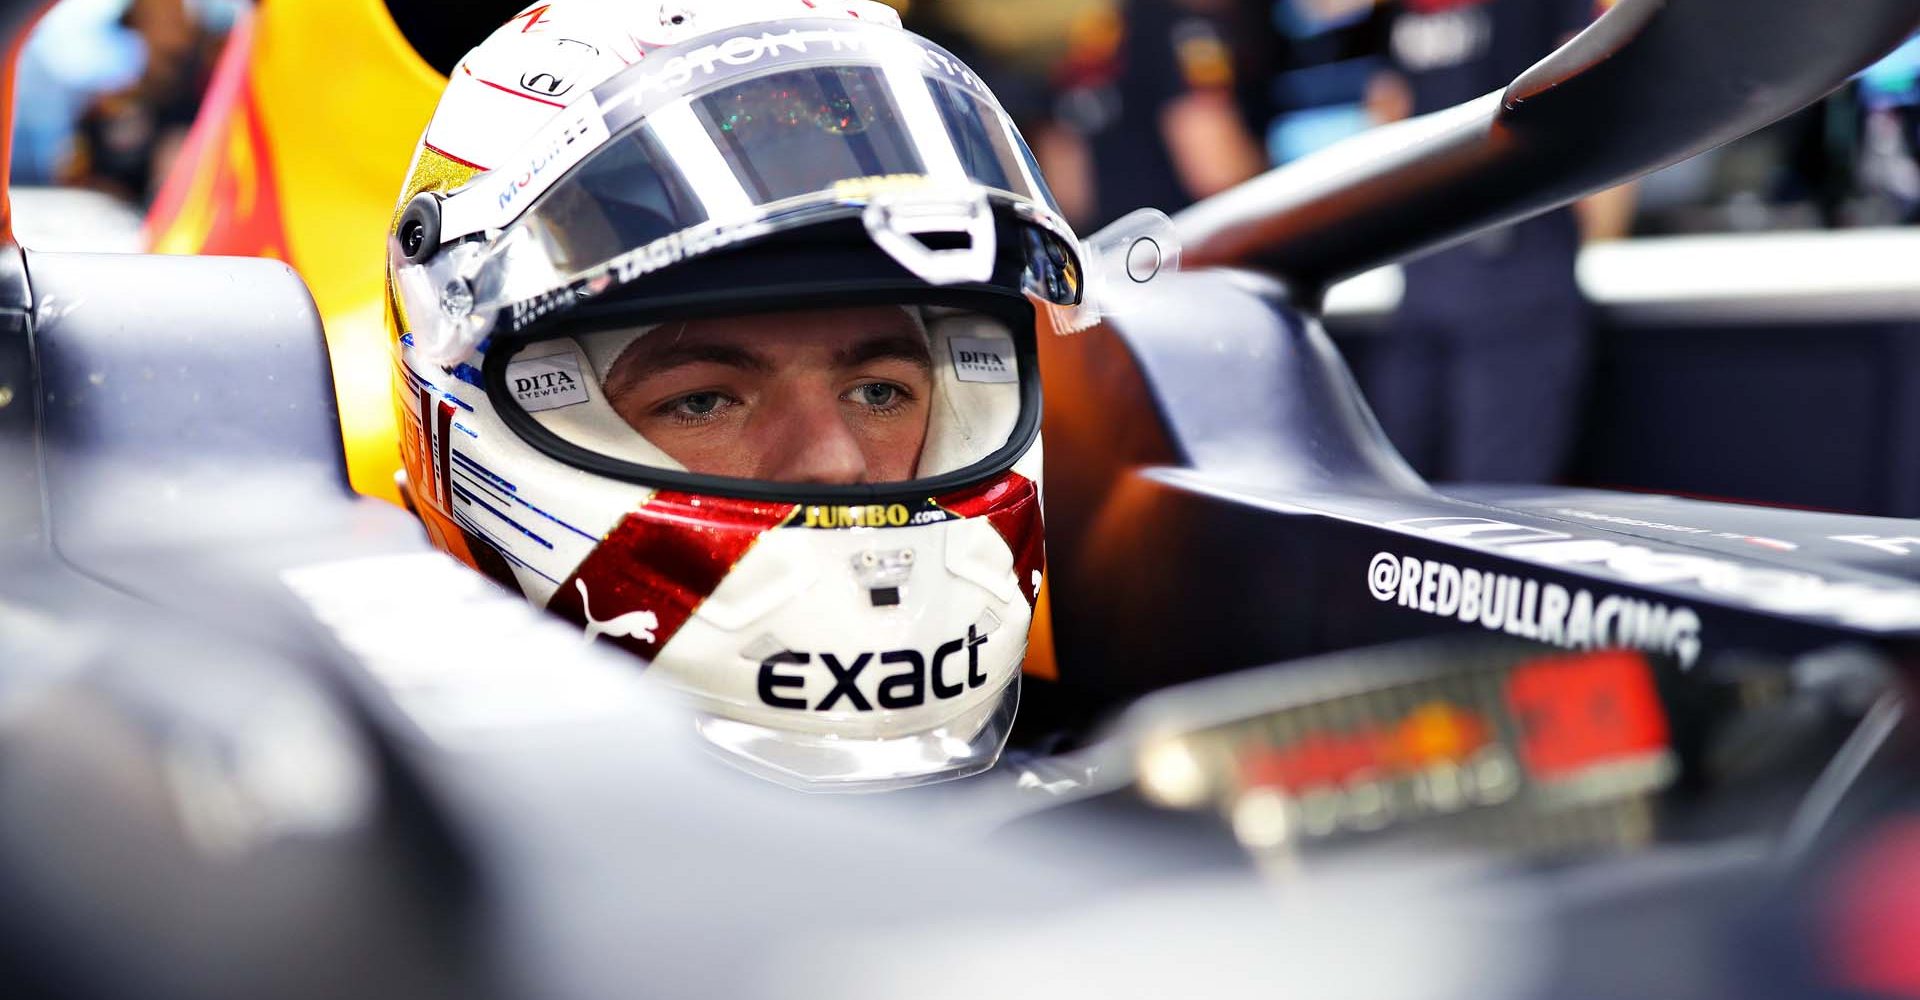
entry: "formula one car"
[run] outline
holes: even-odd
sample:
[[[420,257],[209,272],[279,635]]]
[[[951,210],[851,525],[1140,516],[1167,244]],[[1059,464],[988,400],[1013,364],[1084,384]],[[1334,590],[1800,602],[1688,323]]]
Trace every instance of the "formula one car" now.
[[[956,995],[1011,995],[1780,996],[1915,988],[1915,769],[1904,697],[1920,632],[1920,523],[1554,489],[1427,487],[1388,447],[1312,312],[1329,281],[1579,197],[1750,131],[1816,99],[1920,27],[1920,2],[1773,0],[1622,0],[1598,24],[1495,96],[1350,143],[1198,206],[1175,221],[1186,271],[1162,271],[1173,249],[1153,226],[1107,232],[1114,311],[1098,328],[1046,342],[1050,628],[1038,625],[1017,752],[982,779],[855,802],[799,797],[714,764],[644,674],[433,551],[410,516],[349,489],[327,356],[312,299],[287,266],[264,260],[6,252],[0,276],[0,908],[0,979],[21,995]],[[16,32],[36,4],[10,0],[0,10]]]

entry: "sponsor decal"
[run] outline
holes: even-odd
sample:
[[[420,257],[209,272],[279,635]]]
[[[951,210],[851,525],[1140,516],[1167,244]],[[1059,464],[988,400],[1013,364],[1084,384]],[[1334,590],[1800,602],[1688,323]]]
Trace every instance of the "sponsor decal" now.
[[[1313,732],[1283,746],[1261,748],[1242,757],[1238,770],[1246,785],[1277,788],[1296,795],[1320,786],[1336,786],[1369,776],[1397,777],[1416,773],[1435,765],[1461,765],[1494,742],[1492,726],[1477,713],[1438,699],[1422,705],[1402,719],[1384,725],[1364,725],[1350,730]]]
[[[1556,515],[1571,518],[1672,533],[1739,541],[1778,551],[1794,551],[1799,548],[1798,544],[1783,540],[1704,528],[1684,526],[1569,508],[1561,508],[1550,512]]]
[[[551,314],[572,308],[582,297],[576,288],[568,286],[513,304],[511,311],[511,323],[514,330],[519,330],[539,319]]]
[[[589,402],[588,391],[576,357],[570,354],[559,354],[510,364],[507,373],[509,387],[517,403],[527,412],[540,412]]]
[[[810,45],[818,45],[824,40],[819,36],[838,32],[805,32],[795,29],[782,33],[767,32],[731,36],[719,42],[702,46],[656,63],[642,63],[659,67],[655,71],[642,76],[635,86],[636,92],[678,94],[685,91],[695,80],[712,76],[726,67],[744,67],[783,53],[803,56],[808,54]]]
[[[1805,571],[1746,564],[1702,554],[1661,551],[1607,539],[1577,537],[1568,533],[1477,517],[1427,517],[1391,522],[1386,526],[1551,567],[1599,573],[1635,586],[1690,585],[1715,598],[1769,612],[1826,619],[1848,626],[1879,631],[1920,628],[1920,588],[1894,588],[1858,582],[1835,582]]]
[[[1713,534],[1710,529],[1678,525],[1569,508],[1559,508],[1550,512],[1558,516],[1680,534],[1698,535]]]
[[[1666,715],[1649,664],[1637,653],[1612,650],[1580,657],[1534,661],[1518,667],[1506,682],[1506,700],[1521,729],[1520,756],[1532,776],[1546,781],[1578,779],[1595,768],[1665,757],[1671,743]]]
[[[771,227],[763,222],[699,226],[666,236],[614,258],[599,270],[612,274],[617,283],[625,284],[691,257],[703,255],[770,232]]]
[[[1700,655],[1702,623],[1693,609],[1611,594],[1596,595],[1587,589],[1571,590],[1558,584],[1380,551],[1371,561],[1367,574],[1368,591],[1378,601],[1563,648],[1577,650],[1625,647],[1675,656],[1683,667],[1691,667]]]
[[[1013,343],[1009,340],[956,337],[949,341],[956,376],[960,381],[974,383],[1005,384],[1018,382]]]
[[[497,197],[496,209],[509,218],[514,206],[543,192],[560,176],[609,139],[609,132],[596,103],[589,96],[582,99],[577,107],[562,115],[557,124],[546,127],[551,138],[536,142],[536,152],[528,158],[520,172],[507,174]]]
[[[827,712],[843,705],[856,712],[918,708],[930,700],[949,700],[986,685],[988,677],[980,663],[979,650],[990,639],[970,625],[967,636],[942,643],[929,657],[916,650],[867,652],[844,658],[835,654],[785,651],[766,658],[760,664],[757,687],[760,700],[768,706],[799,711]],[[819,701],[810,704],[801,692],[807,687],[807,668],[823,668],[831,680],[831,687]],[[870,668],[890,670],[870,687],[872,698],[856,682]],[[964,668],[958,661],[964,651]]]
[[[795,527],[818,529],[878,528],[915,526],[945,522],[953,516],[928,500],[917,509],[904,504],[879,504],[858,506],[811,505],[802,508],[793,523]]]
[[[639,63],[645,68],[619,98],[609,103],[610,108],[626,101],[649,97],[663,100],[678,97],[698,82],[767,60],[853,54],[869,55],[874,63],[891,58],[904,58],[916,64],[928,75],[958,83],[998,106],[985,84],[957,60],[924,45],[909,36],[833,28],[795,29],[782,32],[744,33],[698,47],[681,54]],[[650,102],[644,101],[629,114],[638,115],[651,112]]]
[[[988,99],[989,103],[997,105],[997,100],[983,82],[962,64],[948,55],[925,46],[910,36],[829,30],[825,32],[827,44],[836,52],[869,52],[878,57],[902,57],[918,62],[924,72],[959,83]]]
[[[590,67],[592,60],[600,55],[600,49],[586,42],[574,39],[558,39],[553,42],[552,62],[543,69],[522,74],[519,83],[524,90],[550,98],[560,97],[572,91],[582,70]]]
[[[1920,537],[1900,536],[1893,537],[1863,534],[1829,536],[1829,540],[1872,548],[1888,554],[1900,557],[1907,557],[1913,555],[1914,547],[1920,546]]]
[[[1238,777],[1244,790],[1278,793],[1295,803],[1290,810],[1301,832],[1311,837],[1378,831],[1394,823],[1507,803],[1523,791],[1523,773],[1508,748],[1491,738],[1491,726],[1476,713],[1445,702],[1428,702],[1401,722],[1342,731],[1313,731],[1288,744],[1243,750],[1237,762]],[[1421,746],[1438,737],[1442,745]]]
[[[647,644],[657,643],[655,632],[660,626],[659,618],[652,611],[642,610],[620,615],[611,620],[603,621],[595,619],[591,611],[589,594],[585,581],[576,578],[574,582],[581,599],[582,612],[585,619],[584,633],[586,641],[590,643],[603,634],[613,639],[632,638]]]
[[[582,301],[604,293],[615,284],[625,284],[667,267],[768,233],[772,228],[761,221],[739,224],[707,224],[669,235],[621,255],[589,271],[572,284],[514,303],[510,310],[510,328],[518,332],[541,318],[573,308]]]
[[[1512,667],[1439,683],[1425,682],[1297,706],[1251,721],[1242,731],[1215,732],[1193,756],[1229,753],[1242,802],[1277,803],[1288,813],[1288,826],[1310,837],[1378,830],[1393,824],[1509,803],[1533,786],[1552,793],[1534,804],[1547,808],[1627,797],[1655,789],[1671,778],[1670,728],[1649,666],[1640,652],[1608,651],[1530,659]],[[1476,693],[1461,699],[1463,687]]]

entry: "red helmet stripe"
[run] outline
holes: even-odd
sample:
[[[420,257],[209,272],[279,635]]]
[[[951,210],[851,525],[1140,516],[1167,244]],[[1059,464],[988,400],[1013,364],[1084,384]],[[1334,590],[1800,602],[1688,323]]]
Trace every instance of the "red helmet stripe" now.
[[[604,632],[615,643],[650,660],[657,655],[765,532],[787,522],[798,506],[662,492],[628,516],[594,549],[549,601],[549,611],[590,630],[633,614],[642,625]]]
[[[1034,482],[1016,473],[1009,474],[982,487],[942,497],[937,501],[941,507],[961,517],[970,518],[984,516],[1005,541],[1013,554],[1019,588],[1031,607],[1036,602],[1040,577],[1045,567],[1042,517],[1039,510],[1038,489]]]

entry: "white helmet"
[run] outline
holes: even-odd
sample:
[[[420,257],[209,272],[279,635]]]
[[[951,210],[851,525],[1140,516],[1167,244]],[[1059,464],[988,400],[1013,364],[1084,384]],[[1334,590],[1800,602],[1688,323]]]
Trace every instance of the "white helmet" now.
[[[403,445],[412,501],[438,544],[600,638],[631,650],[696,700],[703,734],[738,763],[801,787],[892,787],[972,774],[996,760],[1012,721],[1029,624],[1043,569],[1036,316],[1081,301],[1080,246],[1058,215],[1025,143],[982,82],[948,52],[902,30],[882,3],[739,0],[676,4],[556,0],[529,8],[475,49],[457,69],[417,152],[396,221],[390,258]]]

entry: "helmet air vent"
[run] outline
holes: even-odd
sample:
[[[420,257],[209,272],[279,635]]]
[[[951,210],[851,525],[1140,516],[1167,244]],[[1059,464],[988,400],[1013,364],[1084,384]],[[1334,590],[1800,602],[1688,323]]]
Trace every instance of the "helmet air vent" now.
[[[985,190],[975,188],[964,193],[913,191],[884,192],[875,196],[863,214],[863,222],[872,241],[900,265],[930,284],[947,285],[991,280],[997,252],[995,223]]]

